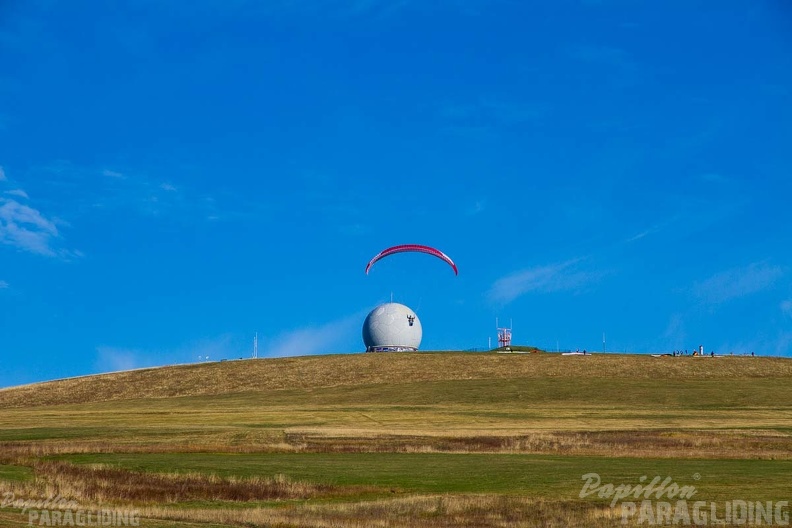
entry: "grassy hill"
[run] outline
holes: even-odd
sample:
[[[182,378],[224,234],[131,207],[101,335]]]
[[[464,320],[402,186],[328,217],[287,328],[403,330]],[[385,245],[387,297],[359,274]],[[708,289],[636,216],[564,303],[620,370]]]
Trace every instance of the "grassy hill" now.
[[[0,390],[0,408],[27,407],[42,405],[71,404],[145,398],[167,398],[189,396],[206,396],[279,390],[301,390],[426,382],[497,379],[654,380],[739,380],[763,378],[792,378],[792,361],[783,358],[705,357],[657,358],[635,355],[597,354],[584,357],[553,354],[516,355],[485,353],[400,353],[396,354],[362,354],[231,361],[174,366],[82,377]]]
[[[785,499],[792,474],[792,361],[783,358],[707,357],[656,358],[632,355],[561,356],[557,354],[403,353],[323,356],[206,363],[106,374],[0,390],[0,490],[28,496],[53,492],[87,503],[120,503],[144,509],[150,526],[235,525],[321,526],[549,526],[602,526],[621,525],[619,518],[597,498],[580,502],[580,476],[595,470],[607,482],[636,482],[641,475],[669,475],[683,484],[695,483],[704,499]],[[6,510],[0,512],[0,524],[20,521]]]

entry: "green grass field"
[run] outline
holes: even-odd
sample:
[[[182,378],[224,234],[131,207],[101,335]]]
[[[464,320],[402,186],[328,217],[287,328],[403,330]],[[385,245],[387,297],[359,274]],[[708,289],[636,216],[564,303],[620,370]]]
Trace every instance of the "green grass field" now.
[[[146,526],[440,526],[620,526],[604,499],[578,497],[585,473],[599,473],[603,483],[637,484],[640,477],[670,477],[680,485],[695,486],[700,500],[792,501],[792,361],[767,358],[655,358],[625,355],[566,357],[554,354],[521,355],[438,353],[334,356],[227,362],[135,371],[0,390],[0,492],[32,497],[54,492],[89,505],[101,502],[138,507],[144,512]],[[0,527],[21,520],[19,513],[0,509]],[[145,484],[159,474],[159,485]]]
[[[193,453],[189,454],[106,454],[72,455],[59,458],[79,464],[105,464],[136,471],[164,472],[198,472],[230,477],[254,477],[284,475],[295,480],[350,486],[380,487],[387,491],[431,493],[490,493],[523,495],[551,499],[575,499],[584,481],[580,478],[587,473],[598,473],[604,483],[638,483],[641,476],[669,476],[682,485],[696,486],[701,500],[726,500],[737,496],[757,500],[783,500],[789,498],[792,461],[686,459],[648,459],[628,457],[554,456],[514,454],[446,453],[297,453],[219,454]]]

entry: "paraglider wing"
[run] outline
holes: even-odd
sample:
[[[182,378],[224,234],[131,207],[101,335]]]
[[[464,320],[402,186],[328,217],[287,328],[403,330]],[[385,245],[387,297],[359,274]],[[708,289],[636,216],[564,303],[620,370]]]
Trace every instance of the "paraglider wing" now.
[[[405,252],[418,252],[428,254],[436,257],[444,261],[451,266],[454,271],[455,275],[458,275],[458,269],[454,262],[446,255],[437,249],[427,246],[412,244],[407,244],[405,245],[399,245],[388,248],[376,255],[368,264],[365,271],[367,275],[371,267],[378,261],[393,254]]]

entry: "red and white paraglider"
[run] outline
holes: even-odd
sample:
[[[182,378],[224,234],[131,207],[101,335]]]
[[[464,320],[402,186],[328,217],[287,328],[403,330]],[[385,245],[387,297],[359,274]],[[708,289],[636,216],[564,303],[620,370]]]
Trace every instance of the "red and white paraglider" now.
[[[445,254],[439,250],[428,246],[413,244],[406,244],[391,247],[384,250],[371,259],[371,260],[366,267],[365,272],[367,275],[373,265],[380,260],[391,255],[404,252],[415,252],[424,253],[438,258],[450,265],[456,275],[458,275],[458,270],[456,264]]]

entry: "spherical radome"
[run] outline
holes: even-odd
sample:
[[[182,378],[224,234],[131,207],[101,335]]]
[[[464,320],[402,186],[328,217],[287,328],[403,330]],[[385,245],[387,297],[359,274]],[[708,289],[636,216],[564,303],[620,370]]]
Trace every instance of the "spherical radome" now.
[[[387,303],[378,306],[367,315],[363,327],[363,340],[367,351],[413,351],[419,348],[422,337],[422,329],[420,321],[414,312],[408,307],[398,303]]]

